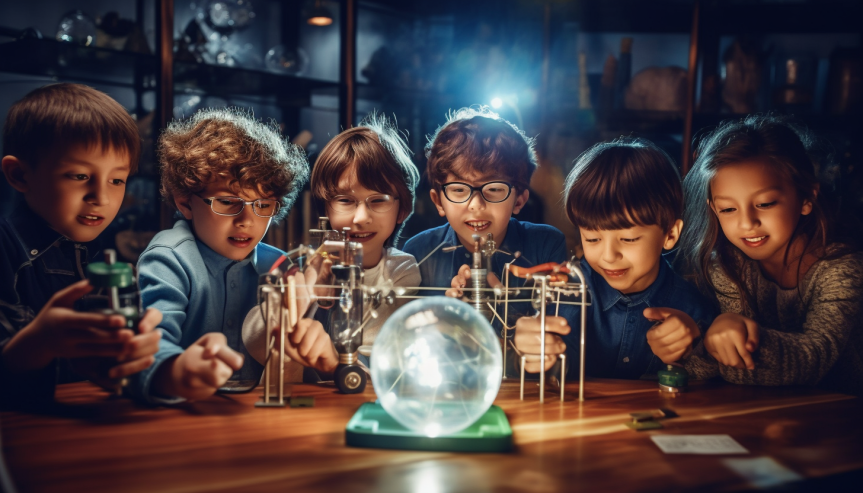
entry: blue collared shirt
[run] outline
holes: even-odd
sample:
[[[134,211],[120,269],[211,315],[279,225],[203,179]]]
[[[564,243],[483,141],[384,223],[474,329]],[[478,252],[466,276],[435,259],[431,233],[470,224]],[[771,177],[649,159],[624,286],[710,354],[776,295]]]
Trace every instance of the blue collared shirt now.
[[[655,281],[645,290],[639,293],[624,294],[611,287],[600,274],[594,271],[583,258],[580,263],[590,292],[585,343],[585,373],[589,376],[607,378],[634,379],[652,375],[665,366],[653,353],[646,340],[646,333],[656,323],[643,316],[642,311],[648,307],[662,307],[676,309],[688,314],[695,321],[702,333],[708,328],[717,314],[715,306],[699,293],[695,286],[678,276],[665,258],[661,258],[659,272]],[[567,345],[570,372],[577,375],[580,332],[579,308],[574,306],[561,307],[561,313],[569,322],[572,332],[563,338]]]
[[[8,217],[0,219],[0,315],[0,352],[15,334],[31,322],[55,293],[84,278],[86,265],[101,253],[100,242],[75,243],[51,228],[45,220],[34,212],[22,201]],[[13,375],[4,373],[4,363],[0,360],[0,385],[5,399],[16,399],[27,400],[32,403],[53,400],[54,385],[59,382],[75,380],[65,363],[56,361],[43,370]]]
[[[172,396],[157,396],[151,391],[152,379],[163,362],[180,354],[207,332],[220,332],[226,335],[229,347],[245,355],[244,367],[232,377],[242,379],[256,379],[260,377],[263,367],[249,355],[242,341],[241,332],[244,318],[257,303],[257,288],[259,275],[265,274],[283,251],[260,242],[247,258],[238,262],[222,256],[195,237],[187,220],[178,220],[172,229],[157,233],[138,261],[139,281],[143,308],[155,307],[162,312],[163,318],[159,326],[163,336],[153,365],[136,376],[132,390],[138,397],[152,403],[177,402]]]
[[[528,267],[548,262],[563,262],[567,260],[567,254],[565,238],[562,232],[551,226],[520,221],[510,217],[503,243],[498,244],[498,249],[511,254],[518,252],[522,254],[512,265]],[[423,287],[450,287],[452,280],[457,274],[462,265],[471,265],[471,253],[462,247],[450,252],[444,252],[440,248],[419,265]],[[404,247],[404,252],[412,255],[420,262],[439,245],[448,246],[457,246],[461,244],[455,232],[448,223],[418,234],[407,241]],[[495,253],[492,258],[493,272],[502,279],[503,266],[514,258],[510,255]],[[522,286],[525,280],[512,277],[510,285]],[[444,291],[421,291],[422,295],[443,295]]]

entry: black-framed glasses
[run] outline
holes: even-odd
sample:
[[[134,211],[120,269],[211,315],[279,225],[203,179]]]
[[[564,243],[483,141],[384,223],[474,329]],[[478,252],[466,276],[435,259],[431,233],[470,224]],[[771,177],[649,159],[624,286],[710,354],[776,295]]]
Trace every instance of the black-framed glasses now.
[[[239,197],[231,196],[219,196],[206,198],[199,195],[195,194],[211,207],[212,210],[215,214],[225,216],[235,216],[241,214],[246,205],[252,205],[254,214],[260,217],[269,218],[275,216],[278,212],[281,206],[280,201],[273,199],[257,199],[253,201],[246,201]]]
[[[365,200],[361,200],[349,195],[339,195],[334,197],[327,202],[333,212],[340,215],[353,214],[357,209],[360,202],[364,202],[369,210],[376,213],[384,213],[390,211],[398,198],[392,196],[387,194],[377,194],[368,196]]]
[[[492,181],[475,187],[463,182],[449,182],[442,185],[442,189],[444,194],[448,200],[454,203],[463,203],[469,201],[475,191],[479,191],[486,202],[493,203],[499,203],[507,200],[511,193],[513,185],[507,182],[501,181]]]

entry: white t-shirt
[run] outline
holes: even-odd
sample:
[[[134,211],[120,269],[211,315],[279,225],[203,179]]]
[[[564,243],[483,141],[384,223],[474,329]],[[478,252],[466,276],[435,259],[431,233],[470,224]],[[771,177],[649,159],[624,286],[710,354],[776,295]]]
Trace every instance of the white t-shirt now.
[[[421,277],[415,257],[390,246],[385,249],[381,260],[376,266],[364,270],[363,284],[369,287],[373,286],[382,288],[387,286],[411,288],[404,294],[414,294],[421,281]],[[242,335],[243,341],[250,355],[262,364],[266,359],[266,334],[260,308],[256,306],[247,315],[243,324]],[[379,316],[375,319],[369,320],[363,330],[363,345],[368,346],[372,345],[383,324],[395,310],[411,300],[407,299],[397,299],[393,305],[389,305],[384,302],[376,310]],[[367,313],[371,307],[363,307]]]

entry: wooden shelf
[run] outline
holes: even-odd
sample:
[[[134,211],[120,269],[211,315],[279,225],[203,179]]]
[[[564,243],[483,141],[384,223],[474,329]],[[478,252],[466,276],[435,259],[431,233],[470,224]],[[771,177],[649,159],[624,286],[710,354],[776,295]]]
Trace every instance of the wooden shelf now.
[[[135,87],[135,81],[141,81],[148,77],[155,84],[158,61],[154,55],[143,54],[104,48],[90,47],[48,39],[25,39],[0,44],[0,71],[52,77],[60,79],[131,87]]]

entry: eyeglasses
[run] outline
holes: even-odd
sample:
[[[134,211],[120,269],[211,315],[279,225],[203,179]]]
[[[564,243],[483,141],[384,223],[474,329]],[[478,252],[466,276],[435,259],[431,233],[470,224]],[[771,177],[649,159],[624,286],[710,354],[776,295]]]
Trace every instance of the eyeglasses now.
[[[281,204],[278,200],[270,199],[257,199],[253,201],[244,201],[241,197],[223,196],[205,198],[195,194],[211,207],[212,210],[215,214],[223,216],[235,216],[240,214],[244,209],[245,205],[252,205],[254,214],[260,217],[268,218],[276,215],[280,209]]]
[[[479,191],[486,202],[493,203],[499,203],[507,200],[511,193],[513,185],[502,181],[494,181],[475,187],[463,182],[450,182],[442,185],[442,189],[444,194],[448,200],[454,203],[463,203],[469,201],[475,191]]]
[[[353,214],[357,209],[360,202],[364,202],[369,210],[376,213],[384,213],[391,210],[394,204],[399,199],[386,194],[377,194],[369,196],[363,200],[359,200],[352,196],[346,195],[339,195],[334,197],[327,202],[332,211],[337,214]]]

